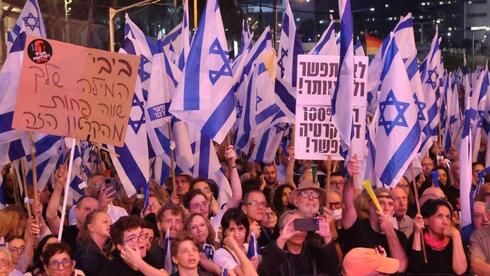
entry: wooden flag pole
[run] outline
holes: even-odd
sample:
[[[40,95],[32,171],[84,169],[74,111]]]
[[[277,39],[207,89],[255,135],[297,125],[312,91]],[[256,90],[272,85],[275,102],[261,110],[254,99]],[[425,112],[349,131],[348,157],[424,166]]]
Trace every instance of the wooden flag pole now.
[[[416,206],[417,212],[419,214],[421,213],[420,208],[420,206],[418,194],[418,188],[416,184],[414,171],[413,166],[410,166],[412,178],[412,185],[414,194],[414,198]],[[423,252],[424,260],[424,261],[427,265],[428,262],[425,244],[423,236],[423,230],[421,233],[420,239],[421,237],[421,244]]]
[[[32,216],[31,207],[30,209],[29,199],[27,191],[27,186],[26,167],[25,158],[20,158],[20,161],[22,173],[22,183],[25,197],[23,202],[26,204],[26,208],[28,213],[28,217],[31,218]],[[20,184],[20,179],[19,182]]]
[[[34,133],[30,131],[29,133],[29,137],[32,145],[31,150],[31,162],[32,178],[33,192],[33,196],[34,204],[40,203],[39,202],[38,187],[37,174],[36,153],[34,137]],[[37,224],[39,224],[40,220],[40,219],[37,214],[34,214]]]
[[[20,191],[19,189],[22,184],[17,175],[16,168],[14,165],[14,164],[11,160],[10,165],[10,173],[12,174],[12,178],[14,183],[14,196],[15,204],[22,205],[22,202],[20,198]]]
[[[194,25],[194,31],[197,31],[198,19],[197,2],[197,0],[194,0],[193,3],[193,7],[194,19],[193,17]]]
[[[69,188],[71,177],[73,166],[73,162],[75,150],[76,140],[75,138],[70,138],[71,142],[71,148],[67,174],[65,186],[64,191],[63,203],[61,216],[59,229],[58,234],[58,241],[61,242],[61,241],[66,213],[67,202],[68,198]]]
[[[329,196],[331,188],[331,157],[329,154],[327,161],[326,160],[327,169],[327,173],[325,186],[326,194],[325,205],[328,209],[329,207]]]

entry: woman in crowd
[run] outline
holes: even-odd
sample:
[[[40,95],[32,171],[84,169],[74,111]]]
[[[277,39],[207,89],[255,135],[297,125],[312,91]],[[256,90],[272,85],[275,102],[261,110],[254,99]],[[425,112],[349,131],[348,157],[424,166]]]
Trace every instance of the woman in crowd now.
[[[197,189],[204,193],[207,199],[209,206],[210,206],[211,216],[218,214],[220,210],[220,208],[219,204],[216,199],[218,196],[217,185],[215,184],[213,180],[209,179],[201,178],[195,178],[191,183],[190,191],[191,190]]]
[[[55,243],[53,244],[48,244],[45,250],[42,255],[43,262],[45,270],[48,276],[84,276],[85,274],[81,271],[75,269],[75,263],[71,250],[67,244],[61,243]]]
[[[421,213],[416,216],[414,224],[414,232],[411,238],[411,249],[408,253],[409,261],[409,272],[421,274],[426,273],[463,274],[467,268],[467,262],[460,233],[452,224],[452,208],[448,201],[441,199],[429,199],[421,206]],[[425,263],[422,251],[421,240],[420,235],[423,235],[427,256],[428,263]]]
[[[282,184],[277,187],[274,193],[273,198],[272,206],[276,213],[277,217],[280,217],[283,213],[289,209],[293,209],[294,207],[290,205],[289,201],[289,197],[290,193],[294,190],[294,188],[288,184]]]
[[[39,276],[46,275],[42,261],[42,255],[45,250],[46,246],[49,244],[53,244],[58,242],[57,237],[54,235],[48,235],[43,238],[40,241],[34,252],[33,261],[33,263],[29,266],[27,270],[29,275]]]
[[[5,248],[4,247],[0,247],[0,276],[20,276],[24,274],[15,268],[15,264],[13,263],[12,256],[9,251]]]
[[[216,251],[213,258],[213,262],[222,268],[230,271],[234,271],[238,276],[247,275],[252,275],[252,272],[256,274],[256,267],[258,266],[259,260],[257,256],[252,257],[252,261],[248,259],[245,253],[248,246],[245,242],[249,234],[249,220],[240,208],[231,208],[226,211],[221,221],[221,226],[224,234],[223,247]]]
[[[77,262],[77,268],[85,272],[87,276],[96,275],[96,273],[108,260],[105,248],[106,244],[110,237],[111,218],[109,216],[105,211],[97,210],[87,215],[85,222],[79,236],[80,245],[75,255],[75,259]]]
[[[6,240],[10,240],[16,237],[22,237],[27,223],[27,217],[24,212],[21,206],[17,205],[9,205],[0,211],[0,237],[2,237]]]
[[[215,234],[213,228],[208,219],[201,215],[202,214],[194,213],[188,218],[184,224],[184,230],[186,233],[193,241],[198,248],[200,257],[199,264],[205,271],[216,274],[220,274],[221,270],[219,266],[212,262],[215,250]]]

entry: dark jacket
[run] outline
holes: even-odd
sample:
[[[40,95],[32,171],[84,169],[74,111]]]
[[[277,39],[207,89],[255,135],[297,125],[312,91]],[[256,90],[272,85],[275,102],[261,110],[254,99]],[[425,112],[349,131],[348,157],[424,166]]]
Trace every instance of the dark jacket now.
[[[274,275],[288,276],[313,275],[338,275],[340,272],[340,265],[338,256],[336,252],[335,246],[332,242],[326,245],[320,245],[316,240],[308,239],[304,243],[301,253],[297,255],[288,252],[279,248],[275,242],[271,242],[264,250],[262,256],[262,261],[260,264],[258,269],[259,275],[269,276]]]
[[[87,240],[87,241],[80,244],[75,254],[76,268],[81,270],[88,276],[92,276],[97,274],[97,271],[101,269],[105,264],[109,262],[108,258],[106,256],[98,246],[92,239]]]

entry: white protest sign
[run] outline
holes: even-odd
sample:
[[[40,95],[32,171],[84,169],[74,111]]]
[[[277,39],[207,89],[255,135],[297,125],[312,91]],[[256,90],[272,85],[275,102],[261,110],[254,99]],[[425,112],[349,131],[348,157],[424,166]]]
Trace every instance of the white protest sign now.
[[[333,160],[342,160],[340,153],[340,137],[332,119],[331,108],[331,96],[334,91],[337,80],[339,56],[298,55],[297,78],[296,109],[295,154],[296,159],[319,160],[327,160],[329,156]],[[363,157],[366,143],[365,138],[366,110],[367,102],[365,89],[367,84],[368,58],[364,56],[354,56],[354,85],[353,120],[353,138],[351,142],[351,151]]]

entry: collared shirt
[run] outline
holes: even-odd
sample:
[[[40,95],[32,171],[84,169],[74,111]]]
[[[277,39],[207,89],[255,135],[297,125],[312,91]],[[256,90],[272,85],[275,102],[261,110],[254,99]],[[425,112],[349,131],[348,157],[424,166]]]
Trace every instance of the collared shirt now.
[[[406,236],[408,238],[409,238],[413,231],[413,219],[408,216],[409,215],[404,215],[404,216],[399,222],[397,219],[398,229],[398,230],[402,231]]]

